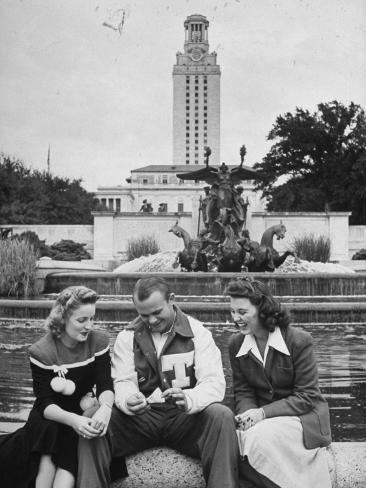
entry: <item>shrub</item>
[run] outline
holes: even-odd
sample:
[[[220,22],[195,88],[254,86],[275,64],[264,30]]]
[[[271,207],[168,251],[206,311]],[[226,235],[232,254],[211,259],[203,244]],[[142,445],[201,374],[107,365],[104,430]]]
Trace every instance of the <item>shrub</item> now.
[[[49,256],[50,256],[49,250],[49,246],[45,245],[45,240],[41,240],[37,234],[35,232],[31,231],[26,231],[20,234],[15,234],[12,238],[12,239],[16,239],[22,241],[26,240],[27,241],[32,245],[34,250],[37,254],[38,257]]]
[[[292,242],[292,249],[297,255],[301,259],[309,261],[320,262],[328,262],[330,258],[330,239],[325,236],[319,236],[317,237],[313,234],[309,234],[294,238]]]
[[[91,259],[91,256],[84,248],[86,244],[74,242],[73,240],[61,240],[60,242],[52,244],[49,248],[49,255],[53,260],[68,261],[79,261],[83,259]]]
[[[352,256],[352,260],[366,260],[366,249],[362,249],[358,251]]]
[[[41,293],[41,286],[36,278],[37,254],[30,242],[8,239],[4,240],[0,240],[0,296],[14,296],[18,297],[23,296],[33,296]]]
[[[145,256],[158,253],[160,251],[160,247],[154,236],[148,236],[144,237],[141,237],[129,239],[127,245],[127,261],[131,261],[142,256]]]

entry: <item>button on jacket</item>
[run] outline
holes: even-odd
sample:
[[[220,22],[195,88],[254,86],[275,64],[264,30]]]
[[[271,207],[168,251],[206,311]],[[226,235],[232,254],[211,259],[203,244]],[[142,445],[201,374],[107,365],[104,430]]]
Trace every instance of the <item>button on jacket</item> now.
[[[298,416],[302,423],[304,434],[304,444],[309,449],[329,445],[331,440],[328,404],[321,395],[318,384],[318,373],[311,334],[290,326],[286,329],[276,328],[276,333],[280,335],[281,346],[269,346],[265,359],[265,364],[256,357],[255,347],[243,347],[244,339],[249,337],[239,333],[232,335],[229,340],[229,352],[232,370],[235,401],[235,410],[237,414],[242,413],[251,408],[263,408],[266,418],[281,416]],[[248,341],[255,339],[251,335]]]

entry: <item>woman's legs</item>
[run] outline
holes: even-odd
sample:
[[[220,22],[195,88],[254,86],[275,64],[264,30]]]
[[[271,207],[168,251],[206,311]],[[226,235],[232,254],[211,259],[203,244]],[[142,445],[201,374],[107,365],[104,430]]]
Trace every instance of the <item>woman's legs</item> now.
[[[73,475],[68,471],[61,468],[57,468],[55,477],[54,479],[53,488],[74,488],[75,483],[75,479]]]
[[[53,463],[50,455],[43,455],[41,457],[37,477],[36,476],[35,488],[74,488],[75,483],[75,479],[73,475],[68,471],[61,468],[57,468]]]
[[[39,467],[38,472],[35,483],[35,488],[52,488],[55,477],[56,471],[56,467],[53,462],[50,455],[42,455],[40,459]]]

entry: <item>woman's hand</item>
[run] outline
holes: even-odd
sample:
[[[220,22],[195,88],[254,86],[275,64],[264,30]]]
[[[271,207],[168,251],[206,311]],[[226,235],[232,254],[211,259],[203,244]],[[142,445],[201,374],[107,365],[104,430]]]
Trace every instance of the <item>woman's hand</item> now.
[[[264,412],[262,408],[255,409],[250,409],[243,413],[234,417],[237,423],[237,428],[240,430],[247,430],[252,427],[260,421],[264,420],[265,416]]]
[[[94,420],[88,417],[83,416],[75,414],[72,419],[71,426],[78,435],[85,438],[90,439],[96,437],[100,435],[100,430],[95,428],[93,424],[94,424]]]
[[[110,419],[112,411],[112,407],[106,404],[102,404],[96,411],[92,417],[93,425],[94,428],[98,430],[99,436],[103,436],[106,434]]]

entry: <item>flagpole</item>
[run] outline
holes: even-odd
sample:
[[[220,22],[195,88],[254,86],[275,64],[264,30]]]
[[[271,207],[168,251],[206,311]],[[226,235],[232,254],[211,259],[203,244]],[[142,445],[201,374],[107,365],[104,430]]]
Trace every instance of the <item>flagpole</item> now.
[[[50,144],[48,148],[47,164],[47,171],[49,175],[50,173]]]

